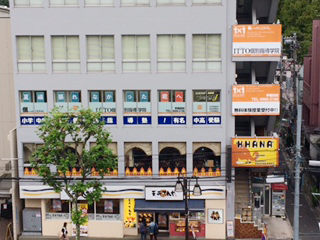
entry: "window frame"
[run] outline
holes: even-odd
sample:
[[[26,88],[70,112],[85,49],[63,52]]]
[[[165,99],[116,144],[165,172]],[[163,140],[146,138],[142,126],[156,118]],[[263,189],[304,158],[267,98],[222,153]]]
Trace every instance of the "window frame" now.
[[[221,34],[192,34],[192,72],[221,72],[222,70],[222,66],[221,45]],[[208,49],[210,44],[208,40],[208,39],[210,35],[215,36],[219,36],[220,38],[220,58],[208,58]],[[195,48],[194,40],[194,36],[205,36],[206,42],[205,48],[206,50],[205,55],[207,56],[204,58],[195,58],[194,55],[194,46]],[[206,66],[206,69],[204,70],[196,70],[194,66],[195,62],[196,64],[198,62],[205,62]],[[211,63],[220,63],[220,69],[218,70],[214,70],[208,69],[208,64]]]
[[[217,3],[208,3],[209,0],[205,0],[205,3],[195,3],[194,0],[192,0],[192,6],[196,6],[207,5],[219,5],[217,6],[222,5],[222,0],[218,0],[221,2]]]
[[[187,115],[186,111],[187,113],[186,93],[186,90],[178,89],[173,89],[169,90],[165,89],[160,89],[162,90],[158,90],[158,99],[157,97],[158,105],[158,113],[157,111],[158,116],[174,116],[176,115],[181,116],[185,116]],[[160,103],[164,103],[165,102],[161,102],[161,93],[164,92],[169,92],[169,100],[170,104],[171,112],[160,112]],[[175,93],[177,92],[183,92],[183,102],[180,102],[185,104],[183,113],[182,111],[173,111],[173,103],[175,103],[178,101],[175,101]]]
[[[140,73],[150,73],[151,71],[151,52],[150,35],[122,35],[122,71],[125,73],[139,72]],[[138,38],[139,36],[143,36],[148,37],[149,47],[149,59],[138,59],[139,48],[138,47]],[[134,37],[134,54],[135,56],[133,60],[125,60],[124,55],[124,37]],[[132,71],[124,70],[124,65],[127,63],[134,63],[135,65],[135,71]],[[144,71],[142,70],[139,71],[138,64],[140,63],[145,63],[149,64],[149,70]]]
[[[78,7],[79,5],[79,0],[75,0],[77,1],[77,4],[66,4],[66,1],[68,0],[62,0],[63,2],[63,4],[59,5],[52,4],[51,2],[55,0],[49,0],[49,6],[52,7]]]
[[[107,92],[113,92],[113,103],[115,103],[115,112],[111,112],[101,111],[101,114],[104,115],[116,115],[117,111],[116,100],[116,90],[90,90],[88,91],[89,95],[88,97],[89,103],[89,108],[91,108],[90,105],[92,98],[92,97],[91,93],[95,92],[99,92],[100,96],[99,97],[99,102],[95,102],[97,103],[101,103],[101,108],[104,109],[103,103],[108,103],[105,98]]]
[[[148,0],[148,4],[144,4],[136,3],[140,0],[135,0],[135,3],[131,4],[123,4],[123,0],[120,1],[120,6],[123,7],[137,7],[135,6],[144,7],[149,7],[150,5],[150,0]]]
[[[44,35],[20,35],[16,36],[16,45],[17,53],[16,51],[17,61],[17,72],[25,74],[26,73],[45,73],[47,72],[45,47],[45,40]],[[33,46],[33,39],[36,37],[42,37],[43,39],[43,43],[44,49],[43,47],[44,55],[44,59],[42,60],[33,60],[33,51],[34,53]],[[19,38],[23,38],[21,37],[28,37],[29,39],[29,45],[28,49],[30,50],[30,60],[19,60],[20,53],[19,50]],[[20,71],[19,68],[19,64],[25,64],[23,63],[27,63],[31,64],[31,71]],[[35,71],[34,69],[34,65],[38,63],[43,63],[44,65],[44,70],[42,71]]]
[[[115,55],[115,42],[114,35],[86,35],[86,67],[87,73],[102,73],[100,72],[107,73],[115,73],[116,68]],[[91,37],[99,37],[100,58],[100,60],[89,60],[89,42],[88,38],[90,38]],[[103,60],[102,57],[103,48],[102,45],[102,37],[112,37],[113,41],[113,59],[107,60]],[[88,64],[90,63],[95,63],[100,64],[100,71],[89,71]],[[113,63],[114,65],[114,66],[113,70],[105,70],[105,72],[102,68],[102,65],[105,63]]]
[[[68,112],[76,112],[81,109],[73,110],[71,110],[70,107],[70,103],[79,103],[80,105],[79,109],[80,108],[82,107],[82,95],[81,90],[54,90],[54,95],[53,93],[54,101],[54,107],[60,107],[56,105],[60,104],[59,103],[57,97],[58,92],[64,92],[65,94],[65,102],[59,102],[62,103],[67,103]],[[79,94],[79,102],[72,102],[71,98],[71,94],[75,92],[78,92]]]
[[[98,0],[99,2],[99,4],[95,4],[89,5],[85,2],[87,2],[87,0],[84,0],[84,6],[87,7],[98,7],[96,6],[103,7],[110,7],[114,6],[114,0],[110,0],[112,1],[112,4],[101,4],[101,1],[103,0]]]
[[[186,72],[186,67],[187,69],[186,62],[186,49],[187,51],[186,44],[186,34],[158,34],[157,37],[157,72],[161,73],[172,72],[179,72],[177,73],[183,72],[181,73]],[[159,37],[161,36],[168,36],[170,39],[170,55],[171,55],[169,59],[163,59],[165,60],[159,59]],[[175,36],[183,36],[184,38],[184,57],[183,61],[180,59],[173,59],[173,55],[174,51],[173,38]],[[184,63],[184,70],[180,71],[181,70],[173,70],[173,63]],[[170,70],[159,70],[159,63],[170,63]]]
[[[28,2],[28,4],[26,5],[18,5],[16,4],[16,0],[14,0],[14,7],[19,7],[17,8],[24,7],[43,7],[43,0],[41,0],[42,4],[40,5],[32,5],[31,2],[33,0],[27,0]]]
[[[81,73],[81,57],[80,40],[80,36],[78,35],[51,35],[51,45],[52,63],[52,73]],[[67,55],[68,51],[67,42],[68,37],[78,37],[79,41],[79,60],[68,60],[68,56]],[[64,50],[65,58],[64,60],[55,60],[54,57],[54,52],[53,39],[56,37],[63,37],[64,39],[64,44],[65,52]],[[66,70],[64,71],[58,71],[54,70],[54,64],[56,63],[56,64],[59,63],[59,64],[64,63],[66,66]],[[76,63],[79,64],[79,71],[76,71],[68,70],[68,65],[69,63],[72,64]]]
[[[192,92],[192,104],[193,108],[192,115],[194,116],[198,115],[205,116],[221,116],[221,93],[221,89],[193,89]],[[209,104],[208,97],[208,93],[210,92],[219,92],[219,109],[220,111],[218,112],[209,112],[207,111],[208,107],[208,102]],[[206,92],[205,97],[205,98],[207,100],[202,102],[205,103],[205,112],[194,112],[194,103],[198,103],[199,102],[195,102],[195,92],[199,92],[201,91]]]
[[[19,100],[20,106],[20,116],[29,115],[35,115],[40,114],[42,115],[48,113],[48,100],[47,91],[45,90],[20,90],[19,92],[19,96],[20,102]],[[24,92],[30,92],[31,94],[31,99],[30,103],[34,104],[33,105],[33,112],[24,112],[22,111],[22,107],[21,103],[23,103],[23,98],[22,96]],[[44,102],[42,102],[47,104],[47,111],[41,112],[37,112],[35,108],[35,103],[39,103],[37,102],[36,101],[37,97],[37,93],[40,93],[38,92],[43,92],[44,94]]]
[[[151,90],[148,89],[144,90],[139,89],[139,90],[124,89],[123,92],[123,115],[126,116],[135,116],[139,115],[150,116],[152,115],[152,111],[151,94]],[[136,111],[134,112],[126,112],[125,109],[126,97],[127,97],[126,92],[134,92],[134,101],[131,103],[135,103],[136,107],[135,105]],[[139,103],[143,103],[140,98],[141,97],[140,94],[142,92],[148,92],[148,101],[145,102],[148,102],[150,105],[150,112],[140,112],[138,111],[139,107]]]
[[[169,3],[161,4],[158,3],[159,0],[156,0],[156,6],[186,6],[186,2],[188,1],[184,0],[183,1],[185,2],[181,3],[173,3],[174,0],[169,0]]]

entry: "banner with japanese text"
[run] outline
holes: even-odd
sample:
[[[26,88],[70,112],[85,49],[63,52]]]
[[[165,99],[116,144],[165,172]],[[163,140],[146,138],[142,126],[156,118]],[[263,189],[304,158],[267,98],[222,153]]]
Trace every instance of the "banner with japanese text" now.
[[[84,217],[88,217],[88,204],[86,203],[79,203],[77,204],[78,208],[78,209],[82,211],[82,215],[80,216]],[[80,236],[88,236],[88,220],[85,224],[80,226]],[[76,225],[74,224],[72,224],[72,236],[76,236]]]
[[[127,228],[134,228],[136,227],[137,215],[135,211],[134,213],[135,205],[135,199],[124,199],[124,227]]]

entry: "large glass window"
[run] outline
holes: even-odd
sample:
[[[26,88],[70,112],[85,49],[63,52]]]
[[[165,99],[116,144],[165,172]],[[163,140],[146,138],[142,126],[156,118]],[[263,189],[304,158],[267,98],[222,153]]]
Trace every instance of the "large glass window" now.
[[[113,6],[114,4],[113,0],[85,0],[85,6]]]
[[[80,110],[81,106],[81,92],[79,91],[55,91],[54,97],[55,99],[55,106],[59,107],[62,112],[71,112]]]
[[[194,90],[193,93],[193,114],[198,114],[200,113],[204,115],[211,114],[220,114],[221,110],[220,95],[220,90]]]
[[[124,114],[135,114],[142,113],[143,115],[147,114],[151,114],[151,112],[150,91],[148,90],[125,90],[124,93]]]
[[[186,68],[185,49],[185,35],[158,35],[158,44],[157,48],[158,60],[158,71],[161,72],[168,72],[172,71],[177,72],[185,72]]]
[[[78,6],[78,0],[50,0],[50,6]]]
[[[187,0],[157,0],[157,5],[185,5],[186,1]]]
[[[159,102],[158,111],[159,115],[175,115],[173,114],[181,115],[185,115],[185,110],[186,106],[185,99],[185,90],[160,90],[159,93]]]
[[[204,4],[221,4],[222,0],[192,0],[192,2],[194,5],[199,4],[199,5]]]
[[[124,6],[149,6],[150,4],[150,0],[121,0],[121,5]]]
[[[113,90],[103,90],[105,91],[97,90],[91,90],[93,91],[89,91],[90,96],[89,107],[95,112],[100,112],[108,114],[115,114],[116,112],[116,105],[115,98],[116,100],[115,91]]]
[[[18,71],[19,73],[38,72],[45,72],[46,70],[45,56],[44,37],[42,36],[18,36],[17,39],[17,47]]]
[[[107,200],[105,199],[101,199],[100,201],[96,202],[96,213],[99,214],[120,214],[120,200],[118,199]]]
[[[48,112],[46,91],[24,91],[20,92],[20,112],[21,114],[26,113],[41,113]]]
[[[87,71],[90,72],[114,72],[115,70],[115,63],[114,40],[114,36],[87,36]]]
[[[53,64],[53,72],[80,72],[80,55],[79,36],[52,36],[52,42]]]
[[[140,35],[142,36],[122,36],[123,46],[123,52],[122,50],[123,58],[123,71],[126,72],[150,72],[150,42],[149,38],[151,37],[144,35]]]
[[[44,144],[32,143],[23,143],[23,160],[24,164],[30,164],[30,159],[32,155],[36,149],[37,148],[42,146]]]
[[[14,0],[14,3],[16,7],[39,7],[43,6],[43,0]]]
[[[221,69],[221,35],[213,34],[202,34],[200,35],[193,35],[193,71],[220,71]]]

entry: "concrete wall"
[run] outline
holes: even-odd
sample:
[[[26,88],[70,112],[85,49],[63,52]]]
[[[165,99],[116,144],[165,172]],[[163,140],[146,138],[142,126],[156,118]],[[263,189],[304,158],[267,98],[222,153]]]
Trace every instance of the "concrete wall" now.
[[[25,199],[25,207],[28,208],[41,208],[41,199]]]
[[[226,201],[224,200],[207,200],[205,201],[206,209],[205,215],[206,217],[206,239],[225,239],[226,237],[226,222],[225,220],[227,215],[226,214]],[[223,211],[223,218],[224,220],[222,224],[208,224],[208,209],[222,209]]]
[[[0,66],[0,130],[0,158],[10,158],[10,144],[7,137],[10,130],[16,126],[15,111],[14,85],[13,72],[12,46],[11,37],[11,21],[10,16],[9,9],[0,8],[0,35],[1,43]],[[0,161],[0,176],[4,167],[5,161]]]

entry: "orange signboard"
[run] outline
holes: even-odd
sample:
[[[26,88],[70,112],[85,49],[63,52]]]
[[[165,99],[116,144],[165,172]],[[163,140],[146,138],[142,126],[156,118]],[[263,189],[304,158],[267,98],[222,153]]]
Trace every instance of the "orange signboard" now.
[[[232,138],[232,166],[235,167],[275,167],[279,165],[279,138],[267,137],[251,137],[253,138],[247,137],[249,138]]]
[[[280,84],[270,84],[258,85],[250,84],[248,85],[236,85],[232,86],[232,114],[236,116],[255,116],[276,115],[280,115]]]
[[[276,24],[260,24],[255,25],[233,25],[233,57],[280,57],[281,53],[282,33],[282,25]]]

